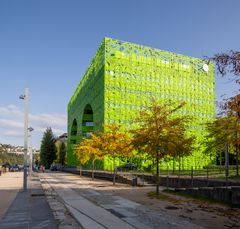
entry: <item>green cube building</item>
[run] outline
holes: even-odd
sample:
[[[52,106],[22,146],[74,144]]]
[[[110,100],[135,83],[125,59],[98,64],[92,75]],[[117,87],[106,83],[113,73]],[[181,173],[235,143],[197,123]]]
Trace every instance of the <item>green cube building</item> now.
[[[149,105],[152,97],[161,103],[163,103],[170,100],[177,103],[186,102],[186,105],[180,110],[178,115],[188,115],[194,117],[189,129],[190,133],[196,136],[199,148],[193,155],[183,159],[183,165],[185,169],[191,167],[198,168],[208,164],[210,159],[202,154],[204,148],[202,143],[205,132],[203,124],[215,119],[215,66],[211,63],[207,63],[203,60],[127,42],[120,41],[109,38],[104,38],[88,68],[68,104],[68,144],[67,161],[68,165],[75,166],[79,164],[74,153],[74,148],[75,144],[81,141],[82,137],[86,135],[93,130],[102,130],[104,124],[116,123],[125,126],[129,128],[133,125],[133,121],[140,111],[146,109]],[[102,164],[103,168],[108,168],[109,162],[104,160]]]

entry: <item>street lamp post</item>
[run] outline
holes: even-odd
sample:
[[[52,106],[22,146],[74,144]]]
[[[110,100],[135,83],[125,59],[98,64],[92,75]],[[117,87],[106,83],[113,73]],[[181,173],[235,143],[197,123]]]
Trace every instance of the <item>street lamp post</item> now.
[[[26,88],[24,94],[25,95],[20,95],[19,98],[24,100],[25,102],[24,122],[24,168],[23,185],[23,191],[26,192],[27,190],[27,160],[28,142],[28,96],[29,98],[28,92],[28,88]]]
[[[31,127],[28,128],[30,140],[30,148],[29,152],[30,150],[29,154],[30,152],[29,159],[30,159],[29,162],[29,170],[30,178],[32,178],[32,172],[33,158],[32,142],[32,133],[31,133],[34,129]]]

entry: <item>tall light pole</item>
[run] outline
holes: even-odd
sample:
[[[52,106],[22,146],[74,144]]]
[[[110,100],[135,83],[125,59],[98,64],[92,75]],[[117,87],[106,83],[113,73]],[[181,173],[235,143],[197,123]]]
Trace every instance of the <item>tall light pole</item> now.
[[[20,95],[19,98],[24,100],[25,102],[24,122],[24,168],[23,185],[23,191],[26,192],[27,190],[27,160],[28,142],[28,96],[29,98],[28,92],[28,88],[26,88],[24,94],[25,95]]]
[[[30,152],[29,159],[30,157],[29,164],[29,168],[30,178],[32,178],[32,172],[33,158],[32,142],[32,133],[31,133],[34,129],[31,127],[28,128],[30,140],[30,150],[29,154]]]

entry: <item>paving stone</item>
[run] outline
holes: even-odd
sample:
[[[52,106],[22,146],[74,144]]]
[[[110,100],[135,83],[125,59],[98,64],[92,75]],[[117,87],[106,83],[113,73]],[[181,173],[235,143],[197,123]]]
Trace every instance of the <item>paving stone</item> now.
[[[39,179],[35,178],[35,179],[29,182],[29,187],[27,192],[19,191],[15,199],[0,222],[0,228],[3,229],[29,229],[58,229],[52,213],[48,204],[45,195],[42,196],[43,192],[40,183]]]
[[[54,174],[44,174],[45,179],[48,180],[52,187],[60,198],[64,203],[68,210],[81,225],[85,228],[97,229],[108,228],[135,228],[146,229],[150,228],[173,229],[203,229],[203,227],[193,224],[187,221],[177,219],[162,212],[158,212],[151,210],[140,204],[112,194],[101,192],[91,189],[91,185],[83,184],[79,181],[76,181],[76,176],[61,174],[61,176]],[[68,182],[64,182],[67,178]]]

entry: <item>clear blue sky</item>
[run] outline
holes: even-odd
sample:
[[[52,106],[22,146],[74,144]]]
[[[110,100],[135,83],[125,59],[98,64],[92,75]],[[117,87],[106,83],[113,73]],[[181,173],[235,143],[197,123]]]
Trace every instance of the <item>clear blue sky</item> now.
[[[23,131],[22,122],[23,102],[18,99],[19,94],[23,93],[25,87],[29,87],[30,93],[29,111],[31,115],[29,124],[36,128],[33,138],[33,144],[39,147],[43,131],[47,126],[51,126],[56,134],[66,131],[67,104],[69,100],[92,58],[97,48],[105,36],[149,46],[156,48],[201,58],[230,50],[240,50],[240,35],[239,22],[240,0],[234,0],[134,0],[28,0],[0,0],[0,77],[1,81],[0,100],[0,143],[23,144],[22,135]],[[231,94],[237,90],[237,85],[227,82],[227,78],[223,79],[218,75],[216,79],[217,91],[217,97],[224,93]]]

